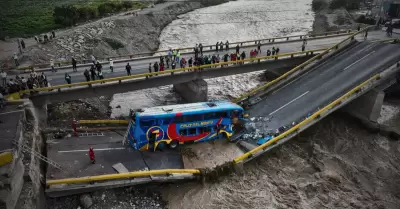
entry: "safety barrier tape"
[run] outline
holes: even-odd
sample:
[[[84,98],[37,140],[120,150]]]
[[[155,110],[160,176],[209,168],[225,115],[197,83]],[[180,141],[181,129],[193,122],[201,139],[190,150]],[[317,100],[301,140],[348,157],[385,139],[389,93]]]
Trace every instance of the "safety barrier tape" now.
[[[337,36],[342,36],[348,34],[352,32],[351,30],[341,30],[339,31],[335,31],[323,33],[315,34],[310,34],[298,35],[279,37],[275,37],[263,39],[247,41],[228,43],[231,45],[235,45],[239,44],[242,45],[248,43],[255,43],[261,41],[271,41],[272,44],[276,41],[274,40],[286,39],[287,42],[291,38],[299,37],[299,41],[300,40],[305,36],[309,36],[308,40],[310,40],[314,39],[318,37],[324,37],[329,38]],[[140,53],[130,54],[118,56],[114,56],[105,58],[100,58],[97,60],[107,60],[111,59],[128,57],[130,58],[145,55],[151,55],[157,53],[164,53],[169,51],[167,50],[160,50],[158,51],[146,52]],[[33,68],[41,68],[50,67],[50,65],[48,64],[38,64],[36,65],[26,66],[22,67],[18,67],[17,70],[29,70]],[[55,66],[67,65],[71,65],[71,61],[63,61],[59,62],[54,62]],[[90,60],[79,60],[78,63],[85,64],[93,62]],[[184,50],[191,50],[194,48],[192,47],[185,47],[183,48],[179,48],[177,49]],[[215,45],[207,45],[202,47],[205,48],[203,49],[215,47]],[[114,63],[118,62],[120,60],[114,60]],[[286,41],[280,41],[282,42],[277,42],[279,43],[283,43]],[[254,46],[252,45],[246,45],[249,46]],[[271,42],[266,42],[269,43]]]
[[[335,45],[327,49],[321,53],[313,57],[300,65],[297,66],[291,70],[285,73],[281,76],[273,80],[253,89],[246,93],[241,95],[238,97],[232,100],[232,102],[237,103],[261,91],[284,79],[295,72],[303,68],[307,65],[316,60],[321,58],[323,56],[328,53],[332,50],[338,48],[338,46],[353,38],[357,35],[363,32],[369,28],[369,27],[365,28],[364,29],[352,34],[352,35]]]
[[[277,59],[280,57],[294,57],[294,55],[306,55],[315,53],[327,50],[325,49],[317,49],[315,50],[310,50],[302,52],[283,53],[278,55],[268,56],[259,57],[236,61],[223,62],[216,64],[211,64],[177,69],[173,70],[169,70],[149,73],[130,75],[132,76],[125,76],[106,79],[86,82],[82,82],[71,84],[67,84],[49,87],[39,88],[27,90],[20,91],[19,94],[23,94],[32,92],[36,92],[51,91],[57,89],[59,90],[63,88],[67,88],[81,86],[85,86],[95,84],[100,84],[104,83],[117,81],[121,82],[124,80],[128,80],[138,78],[144,78],[146,77],[167,74],[171,74],[188,70],[198,70],[206,68],[219,67],[223,65],[236,64],[246,62],[252,62],[256,61]]]
[[[68,184],[86,183],[99,181],[103,181],[121,179],[140,177],[147,177],[155,175],[161,175],[182,174],[191,174],[196,175],[200,174],[200,170],[196,169],[166,169],[162,170],[158,170],[142,171],[137,171],[125,173],[113,174],[100,175],[96,176],[91,176],[76,178],[71,178],[52,180],[48,180],[46,183],[47,185]]]

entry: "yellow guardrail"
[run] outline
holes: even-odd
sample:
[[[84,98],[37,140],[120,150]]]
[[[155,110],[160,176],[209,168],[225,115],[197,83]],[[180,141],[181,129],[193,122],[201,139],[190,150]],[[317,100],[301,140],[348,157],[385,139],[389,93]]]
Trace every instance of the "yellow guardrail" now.
[[[7,164],[11,162],[12,162],[13,158],[12,152],[2,152],[4,153],[0,153],[0,166],[6,165]]]
[[[297,66],[291,70],[285,73],[281,76],[276,79],[266,83],[266,84],[260,86],[253,89],[246,93],[241,95],[237,98],[232,100],[232,102],[238,103],[238,102],[263,90],[284,79],[295,72],[301,69],[312,62],[320,58],[334,49],[337,49],[339,45],[353,38],[357,35],[363,32],[369,28],[365,28],[362,30],[358,31],[342,41],[335,45],[318,54],[318,55],[313,57],[300,65]]]
[[[340,104],[345,99],[358,91],[363,87],[372,81],[380,78],[379,74],[376,75],[370,78],[351,90],[344,95],[337,99],[333,102],[321,109],[303,121],[276,137],[263,144],[244,154],[238,157],[233,160],[234,163],[238,163],[249,157],[262,150],[273,144],[299,129],[300,127],[304,126],[309,123],[313,120],[318,117],[323,113],[327,111],[336,105]]]
[[[113,174],[100,175],[96,176],[91,176],[76,178],[70,178],[54,180],[49,180],[45,183],[48,185],[67,184],[69,184],[86,183],[98,181],[103,181],[112,180],[123,179],[139,177],[147,177],[153,175],[160,175],[181,174],[189,174],[198,175],[200,174],[200,170],[196,169],[165,169],[163,170],[159,170],[141,171],[137,171],[125,173]]]
[[[19,94],[23,94],[33,92],[37,92],[50,91],[58,89],[74,87],[80,86],[84,86],[103,83],[127,80],[131,79],[140,78],[144,78],[146,77],[167,74],[171,74],[185,71],[190,70],[200,70],[206,68],[219,67],[231,64],[239,64],[245,62],[251,62],[264,60],[268,60],[277,59],[280,57],[292,57],[295,55],[311,54],[327,50],[325,49],[317,49],[315,50],[308,50],[303,52],[299,52],[283,53],[278,55],[270,56],[266,56],[242,60],[225,62],[221,62],[217,64],[210,64],[199,66],[175,69],[176,70],[168,70],[156,72],[149,73],[137,74],[129,76],[125,76],[112,78],[100,80],[86,82],[82,82],[71,84],[67,84],[49,87],[39,88],[27,90],[20,91]]]
[[[231,45],[244,44],[262,41],[286,39],[288,42],[290,38],[309,36],[309,40],[315,39],[317,37],[324,36],[333,35],[345,35],[351,33],[351,30],[338,30],[340,31],[335,31],[322,33],[312,34],[297,35],[289,36],[277,37],[273,37],[264,39],[245,41],[228,43]],[[159,53],[168,52],[168,50],[160,50],[158,51],[146,52],[140,53],[123,55],[119,56],[113,56],[105,58],[99,58],[99,60],[109,60],[110,58],[115,59],[115,58],[132,57],[142,56],[142,55]],[[27,66],[16,68],[19,70],[26,70],[34,68],[41,68],[50,67],[50,65],[48,64],[39,64],[35,65]],[[64,65],[71,65],[71,61],[61,61],[59,62],[55,62],[54,64],[59,66]],[[85,64],[89,63],[92,61],[90,60],[78,60],[78,63]],[[193,47],[184,47],[182,48],[177,48],[181,50],[186,50],[193,49]],[[215,45],[207,45],[202,47],[205,49],[212,47],[215,47]],[[118,61],[119,60],[114,60],[114,62]],[[277,42],[279,43],[283,42],[282,40],[281,42]]]
[[[126,120],[78,120],[78,124],[127,124],[130,123]]]

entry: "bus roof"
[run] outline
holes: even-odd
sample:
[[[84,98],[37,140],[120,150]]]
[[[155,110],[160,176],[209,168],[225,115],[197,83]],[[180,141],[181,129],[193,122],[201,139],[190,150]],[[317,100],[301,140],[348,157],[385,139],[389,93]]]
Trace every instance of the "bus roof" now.
[[[204,102],[196,103],[182,104],[162,106],[153,107],[147,108],[143,108],[141,112],[138,112],[138,116],[147,116],[174,115],[182,113],[182,114],[186,115],[186,114],[202,112],[202,111],[209,112],[218,111],[243,109],[242,107],[234,103],[226,101],[214,101],[212,102]]]

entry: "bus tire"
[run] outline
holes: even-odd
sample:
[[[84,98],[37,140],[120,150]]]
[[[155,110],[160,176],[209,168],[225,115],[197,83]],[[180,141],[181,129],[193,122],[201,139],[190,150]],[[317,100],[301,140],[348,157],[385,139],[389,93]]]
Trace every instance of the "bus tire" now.
[[[166,142],[160,142],[159,144],[158,142],[157,148],[158,150],[163,151],[166,147],[167,143],[166,145]]]
[[[172,140],[169,145],[169,146],[171,149],[175,149],[179,146],[179,142],[176,140]]]

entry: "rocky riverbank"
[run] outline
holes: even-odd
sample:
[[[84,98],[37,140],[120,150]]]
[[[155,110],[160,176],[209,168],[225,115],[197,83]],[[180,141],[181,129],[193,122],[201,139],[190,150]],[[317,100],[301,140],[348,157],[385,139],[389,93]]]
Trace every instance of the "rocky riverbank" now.
[[[312,5],[313,3],[313,10],[315,13],[315,20],[313,24],[313,33],[322,33],[328,31],[336,31],[341,29],[345,29],[356,28],[356,24],[353,18],[345,8],[331,9],[329,7],[330,0],[313,0]],[[319,6],[314,6],[317,4]]]
[[[20,59],[21,64],[32,64],[49,63],[49,59],[60,60],[70,60],[73,56],[77,59],[89,59],[92,54],[96,57],[103,57],[123,55],[133,53],[156,50],[159,45],[158,39],[162,29],[179,15],[204,6],[208,3],[201,3],[197,1],[181,2],[174,1],[155,5],[151,8],[144,9],[140,11],[128,12],[85,24],[69,29],[56,32],[56,38],[45,44],[34,44],[26,49]]]

